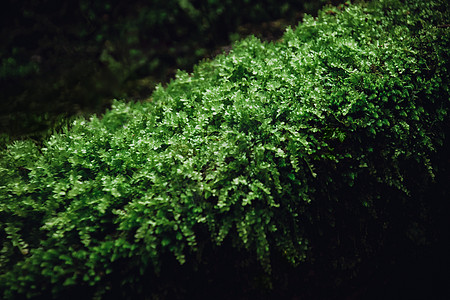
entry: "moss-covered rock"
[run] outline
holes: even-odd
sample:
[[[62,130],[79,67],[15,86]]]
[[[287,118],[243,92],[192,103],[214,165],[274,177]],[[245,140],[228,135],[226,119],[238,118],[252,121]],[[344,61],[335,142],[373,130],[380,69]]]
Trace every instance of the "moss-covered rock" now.
[[[441,1],[409,1],[387,0],[364,5],[345,5],[323,9],[317,19],[307,16],[296,29],[288,29],[280,43],[267,43],[251,38],[235,43],[230,53],[198,64],[193,73],[179,72],[176,79],[155,91],[150,101],[143,103],[117,103],[103,116],[77,120],[62,133],[53,135],[42,147],[26,141],[13,143],[2,155],[0,162],[0,235],[2,239],[0,287],[5,299],[53,294],[56,298],[83,292],[84,296],[100,298],[135,298],[139,296],[166,298],[207,295],[209,290],[231,296],[230,285],[237,285],[243,295],[271,295],[269,289],[260,289],[272,281],[280,290],[286,264],[295,271],[319,261],[342,270],[356,271],[361,263],[394,246],[432,243],[426,230],[432,213],[443,199],[428,201],[429,189],[449,189],[445,184],[438,185],[435,179],[443,168],[442,145],[447,141],[449,120],[448,61],[449,50],[448,5]]]

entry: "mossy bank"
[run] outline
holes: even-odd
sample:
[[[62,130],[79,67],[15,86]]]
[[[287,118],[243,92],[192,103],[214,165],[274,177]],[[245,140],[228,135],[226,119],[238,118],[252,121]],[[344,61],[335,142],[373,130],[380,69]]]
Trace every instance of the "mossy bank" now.
[[[437,215],[448,199],[448,160],[444,150],[448,145],[449,111],[448,68],[449,46],[449,9],[445,1],[408,1],[387,0],[357,5],[349,4],[322,9],[317,19],[308,16],[294,29],[288,29],[279,43],[263,43],[252,37],[236,43],[230,53],[199,63],[191,74],[182,71],[165,87],[158,87],[148,102],[140,103],[115,102],[113,108],[102,116],[76,120],[63,133],[53,135],[40,146],[28,140],[9,145],[0,158],[0,236],[2,241],[0,257],[0,289],[5,299],[84,296],[90,298],[153,299],[197,297],[268,297],[285,292],[292,296],[303,293],[288,274],[300,273],[304,265],[327,264],[330,270],[341,270],[341,280],[357,275],[359,266],[390,249],[407,249],[435,243],[441,238],[434,230],[441,224]]]

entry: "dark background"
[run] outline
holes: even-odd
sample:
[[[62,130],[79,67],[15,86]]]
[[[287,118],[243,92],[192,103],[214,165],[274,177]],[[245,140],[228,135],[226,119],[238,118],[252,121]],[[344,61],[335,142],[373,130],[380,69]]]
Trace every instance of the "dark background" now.
[[[70,0],[66,1],[46,0],[31,0],[23,1],[7,0],[2,3],[0,19],[0,146],[11,140],[30,137],[38,140],[49,135],[71,116],[104,112],[114,98],[137,100],[148,98],[156,84],[165,82],[174,76],[177,69],[192,70],[192,66],[202,58],[210,58],[229,49],[232,41],[253,34],[265,40],[274,40],[280,37],[287,26],[298,24],[304,11],[314,15],[323,4],[339,1],[248,0],[244,1],[218,0],[203,1],[153,0],[112,1]]]

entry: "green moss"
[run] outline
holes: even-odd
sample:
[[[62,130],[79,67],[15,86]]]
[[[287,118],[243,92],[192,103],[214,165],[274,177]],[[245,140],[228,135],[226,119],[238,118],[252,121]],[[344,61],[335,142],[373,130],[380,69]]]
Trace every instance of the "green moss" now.
[[[352,268],[363,258],[376,254],[389,237],[400,238],[411,233],[410,221],[420,215],[425,200],[423,191],[432,186],[438,159],[435,154],[445,140],[449,105],[448,80],[448,28],[441,26],[448,18],[448,7],[442,2],[389,0],[363,5],[346,5],[321,11],[317,19],[309,16],[295,29],[288,29],[280,43],[263,43],[252,37],[236,43],[230,53],[198,64],[191,75],[182,71],[164,88],[159,86],[148,103],[115,102],[112,109],[100,118],[78,119],[61,134],[55,134],[40,148],[29,141],[13,143],[1,154],[0,221],[2,242],[0,286],[6,299],[19,295],[37,296],[52,291],[56,297],[73,288],[92,287],[86,292],[101,298],[118,281],[124,294],[130,286],[139,290],[144,284],[142,275],[165,273],[172,264],[171,257],[195,271],[198,266],[214,260],[207,247],[230,247],[242,256],[233,261],[257,261],[270,279],[273,259],[287,261],[294,266],[312,261],[328,250],[334,264],[343,262],[343,268]],[[147,288],[163,297],[165,285]]]

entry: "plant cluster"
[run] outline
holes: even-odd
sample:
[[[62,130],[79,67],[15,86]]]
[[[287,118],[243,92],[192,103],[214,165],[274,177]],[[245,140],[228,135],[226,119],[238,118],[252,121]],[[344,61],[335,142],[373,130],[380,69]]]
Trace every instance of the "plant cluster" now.
[[[41,147],[30,141],[14,142],[1,154],[0,163],[0,290],[5,299],[53,294],[56,299],[77,290],[99,299],[120,295],[125,299],[140,292],[162,298],[171,297],[167,282],[161,283],[158,273],[174,275],[179,268],[190,275],[199,270],[214,273],[215,262],[227,256],[221,247],[236,255],[227,259],[244,270],[249,266],[260,271],[246,280],[257,284],[261,274],[275,281],[283,276],[274,262],[285,261],[295,268],[329,255],[329,263],[341,269],[355,270],[362,259],[376,256],[379,250],[394,239],[414,244],[427,243],[426,226],[429,204],[426,193],[430,188],[448,188],[435,184],[442,147],[448,136],[449,89],[448,84],[449,30],[444,24],[450,15],[446,1],[382,0],[367,4],[327,7],[315,18],[308,16],[294,29],[289,28],[279,43],[266,43],[252,37],[234,44],[231,53],[198,63],[192,73],[180,71],[166,87],[158,86],[149,101],[140,103],[115,102],[112,108],[102,116],[76,120],[61,133],[52,135]],[[168,285],[182,295],[190,289],[180,281]]]

